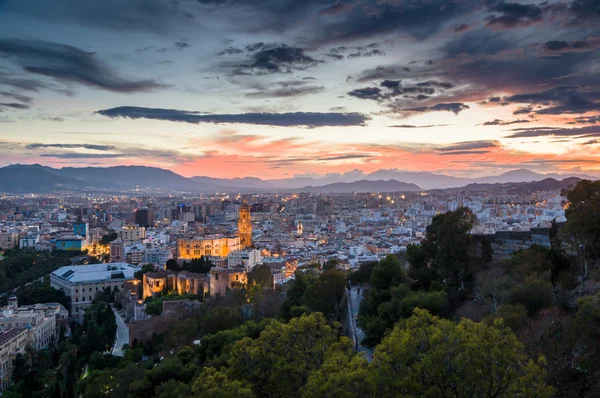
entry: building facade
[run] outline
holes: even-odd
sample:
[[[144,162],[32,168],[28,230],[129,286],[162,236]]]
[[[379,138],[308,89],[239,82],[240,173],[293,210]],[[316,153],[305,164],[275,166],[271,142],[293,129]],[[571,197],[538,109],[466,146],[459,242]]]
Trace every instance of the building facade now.
[[[143,275],[143,299],[160,295],[167,292],[173,291],[180,295],[191,294],[203,297],[205,293],[208,293],[209,288],[206,275],[184,271],[178,273],[166,270],[162,270],[157,272],[148,272]]]
[[[229,253],[227,257],[227,267],[231,269],[232,268],[244,268],[249,272],[253,267],[262,262],[262,258],[260,250],[255,249],[244,249]]]
[[[14,361],[17,355],[24,352],[27,345],[28,337],[27,329],[23,328],[13,328],[1,331],[0,332],[0,395],[9,387],[11,383]]]
[[[50,275],[50,280],[51,286],[57,289],[65,291],[66,295],[71,298],[71,315],[78,323],[83,321],[85,309],[91,305],[96,293],[108,288],[112,291],[122,291],[125,282],[134,279],[134,273],[141,268],[125,263],[108,263],[106,264],[93,264],[77,266],[70,266],[62,267],[54,271]]]
[[[127,226],[119,231],[119,236],[122,242],[125,244],[140,242],[141,240],[146,238],[146,228],[137,226]]]
[[[226,257],[229,253],[240,249],[240,237],[236,236],[230,237],[216,235],[199,237],[189,238],[177,238],[177,250],[178,258],[188,260],[205,256]]]
[[[238,222],[238,234],[240,237],[240,244],[242,248],[247,248],[252,246],[252,231],[251,212],[250,214],[251,207],[245,202],[240,206]]]
[[[6,232],[0,233],[0,249],[8,250],[11,249],[15,248],[20,245],[19,244],[19,234],[15,233]]]

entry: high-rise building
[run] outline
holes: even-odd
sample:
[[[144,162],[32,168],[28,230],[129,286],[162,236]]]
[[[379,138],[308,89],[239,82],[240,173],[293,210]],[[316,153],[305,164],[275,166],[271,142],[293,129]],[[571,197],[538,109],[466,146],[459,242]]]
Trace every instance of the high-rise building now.
[[[146,207],[135,210],[135,222],[138,226],[147,228],[154,225],[154,210]]]
[[[247,248],[252,246],[252,227],[250,211],[251,209],[249,205],[245,201],[240,207],[238,223],[238,234],[240,237],[240,244],[242,248]]]

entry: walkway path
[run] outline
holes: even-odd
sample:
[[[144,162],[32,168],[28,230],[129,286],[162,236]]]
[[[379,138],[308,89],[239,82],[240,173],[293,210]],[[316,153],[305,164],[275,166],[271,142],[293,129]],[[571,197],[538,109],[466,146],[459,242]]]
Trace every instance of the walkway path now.
[[[357,324],[357,318],[361,302],[363,298],[362,293],[358,295],[358,287],[352,287],[352,288],[349,294],[349,298],[348,302],[353,328],[357,344],[357,350],[360,352],[364,352],[366,359],[371,363],[373,356],[373,351],[371,348],[363,346],[361,343],[365,336],[364,332],[360,328]]]
[[[124,357],[123,347],[125,344],[129,344],[129,331],[122,318],[118,312],[113,308],[114,313],[116,318],[117,329],[115,341],[112,352],[112,355],[120,357]]]

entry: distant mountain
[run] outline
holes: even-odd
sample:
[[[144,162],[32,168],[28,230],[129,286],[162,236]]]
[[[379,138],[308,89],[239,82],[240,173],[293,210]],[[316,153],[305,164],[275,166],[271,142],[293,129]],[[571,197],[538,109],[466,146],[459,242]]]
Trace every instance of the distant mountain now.
[[[554,191],[568,188],[578,183],[582,179],[575,177],[571,177],[562,180],[558,180],[553,178],[547,178],[540,181],[524,182],[496,183],[497,184],[474,183],[458,189],[458,190],[469,192],[475,191],[480,192],[484,191],[489,192],[505,192],[515,194],[526,193],[540,191]]]
[[[39,192],[47,192],[57,190],[63,190],[80,189],[86,185],[82,181],[72,178],[59,175],[55,169],[37,164],[33,165],[20,165],[18,164],[0,168],[0,191],[6,191],[18,193]]]
[[[473,182],[473,180],[462,178],[438,174],[426,172],[413,172],[394,170],[383,170],[383,169],[369,174],[364,178],[367,180],[385,180],[392,179],[409,183],[415,184],[425,190],[434,189],[440,189],[464,186],[465,185]]]
[[[540,181],[551,179],[561,181],[568,177],[596,180],[596,177],[585,175],[565,175],[551,174],[545,175],[522,169],[510,171],[500,175],[475,179],[461,178],[426,172],[409,172],[397,170],[381,170],[365,175],[360,169],[341,174],[332,173],[319,178],[306,176],[290,178],[266,180],[252,177],[225,179],[202,176],[187,178],[168,170],[154,167],[136,166],[90,167],[78,168],[68,167],[57,169],[36,164],[34,165],[14,165],[0,168],[0,191],[11,192],[44,192],[66,190],[91,190],[125,192],[138,188],[147,190],[165,192],[188,192],[193,193],[238,192],[243,193],[285,191],[324,192],[407,191],[457,188],[469,186],[473,190],[472,184],[501,184]]]
[[[409,184],[395,180],[385,180],[374,181],[363,180],[355,182],[347,183],[342,182],[329,184],[317,187],[309,186],[295,190],[300,192],[321,193],[337,193],[368,192],[406,192],[421,191],[422,189],[418,186],[414,184]]]

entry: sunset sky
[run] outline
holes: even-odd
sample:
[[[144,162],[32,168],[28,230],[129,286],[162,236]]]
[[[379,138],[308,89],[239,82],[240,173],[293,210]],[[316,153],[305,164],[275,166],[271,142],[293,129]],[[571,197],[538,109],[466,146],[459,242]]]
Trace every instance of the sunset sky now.
[[[465,177],[492,175],[523,167],[538,172],[582,172],[600,174],[600,1],[594,0],[514,2],[471,0],[0,0],[0,165],[38,163],[54,167],[83,166],[142,165],[162,167],[187,176],[276,178],[389,169],[436,172]]]

